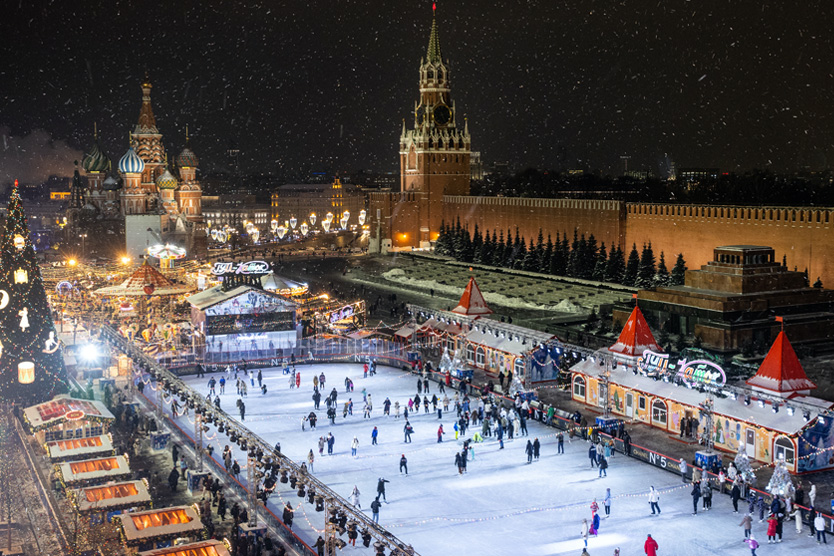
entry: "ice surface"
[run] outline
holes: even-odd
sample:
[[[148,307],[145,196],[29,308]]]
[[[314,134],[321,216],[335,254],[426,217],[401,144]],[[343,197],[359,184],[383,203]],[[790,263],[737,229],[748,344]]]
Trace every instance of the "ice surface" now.
[[[380,476],[392,481],[386,487],[388,502],[380,510],[380,523],[423,556],[442,556],[451,554],[535,556],[563,554],[580,555],[583,545],[580,535],[582,518],[591,518],[589,506],[595,497],[601,503],[607,487],[614,497],[611,519],[603,519],[599,536],[590,538],[587,551],[594,556],[609,555],[619,546],[623,556],[643,554],[643,542],[649,532],[659,542],[661,554],[680,556],[749,555],[739,523],[742,514],[733,514],[729,497],[715,494],[711,511],[692,516],[692,499],[678,475],[617,455],[611,461],[607,478],[599,478],[597,469],[591,469],[584,441],[565,442],[565,455],[556,455],[555,430],[530,421],[529,438],[540,438],[542,459],[528,466],[524,449],[527,439],[507,441],[502,452],[494,440],[474,445],[475,457],[464,476],[458,475],[453,459],[462,442],[455,442],[451,415],[421,414],[409,417],[415,431],[412,444],[403,444],[403,420],[381,415],[385,396],[404,404],[416,391],[416,376],[380,366],[377,376],[362,379],[362,364],[300,366],[302,389],[289,389],[289,378],[276,368],[263,371],[269,394],[263,396],[249,385],[244,425],[272,444],[280,440],[283,452],[300,464],[312,447],[315,453],[314,474],[347,499],[356,484],[363,509],[368,512]],[[285,499],[297,507],[293,530],[312,544],[323,528],[323,516],[280,481],[269,503],[278,516]],[[312,410],[312,372],[326,374],[325,393],[337,387],[339,408],[335,427],[328,424],[322,402],[317,431],[301,430],[301,418]],[[798,537],[791,520],[784,525],[784,543],[761,548],[769,554],[787,554],[790,549],[816,547],[806,528]],[[316,440],[331,431],[335,437],[335,455],[319,457]],[[661,516],[651,516],[646,493],[652,484],[661,491]],[[238,418],[233,380],[220,400],[223,408]],[[362,388],[373,396],[372,419],[362,418]],[[205,396],[208,378],[186,377],[186,381]],[[753,533],[760,542],[766,544],[766,524],[755,521]],[[341,406],[350,396],[354,402],[354,415],[342,420]],[[346,546],[344,554],[372,554],[372,550],[361,547],[361,538],[356,547]],[[217,458],[228,440],[224,434],[211,441]],[[409,476],[400,475],[397,468],[402,453],[408,458]],[[350,457],[350,443],[355,434],[360,442],[357,457]],[[344,384],[346,375],[353,379],[356,391],[346,395]],[[379,427],[379,445],[371,446],[372,427]],[[444,443],[437,444],[438,423],[445,425]],[[184,417],[178,417],[181,427],[194,428]],[[245,465],[245,456],[237,449],[238,463]],[[431,393],[437,392],[437,384],[431,383]]]

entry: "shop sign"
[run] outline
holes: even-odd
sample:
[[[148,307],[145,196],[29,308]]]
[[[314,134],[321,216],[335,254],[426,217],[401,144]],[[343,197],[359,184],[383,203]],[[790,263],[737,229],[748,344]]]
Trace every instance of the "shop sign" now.
[[[723,387],[726,383],[726,375],[723,369],[715,363],[704,360],[697,360],[689,362],[685,361],[680,361],[677,377],[683,381],[689,383],[695,383],[715,387]]]
[[[648,350],[644,350],[637,363],[638,369],[645,374],[664,374],[670,370],[669,354],[661,354]],[[670,367],[674,368],[674,364]]]
[[[355,312],[354,305],[348,305],[340,309],[332,312],[329,317],[329,322],[332,324],[349,318],[353,316]]]
[[[212,269],[212,275],[221,276],[232,274],[255,275],[269,274],[270,270],[270,266],[268,262],[256,260],[254,261],[243,262],[238,264],[231,262],[216,262]]]

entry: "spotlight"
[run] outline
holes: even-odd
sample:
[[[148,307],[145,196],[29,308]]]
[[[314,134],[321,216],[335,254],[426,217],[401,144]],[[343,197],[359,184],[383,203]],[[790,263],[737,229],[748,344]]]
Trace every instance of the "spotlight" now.
[[[779,408],[778,404],[774,403],[772,406],[772,410],[774,413],[778,413]]]
[[[751,402],[751,400],[750,396],[745,396],[744,401],[744,405],[749,406]]]
[[[810,414],[808,411],[804,411],[803,414],[803,418],[806,422],[810,420]]]
[[[821,415],[818,416],[818,421],[820,425],[824,425],[825,423],[825,418]]]
[[[758,402],[758,404],[760,408],[764,408],[765,406],[765,401],[763,399],[759,399]]]
[[[788,415],[792,416],[795,414],[795,410],[794,407],[790,406],[786,406],[786,410],[788,414]]]

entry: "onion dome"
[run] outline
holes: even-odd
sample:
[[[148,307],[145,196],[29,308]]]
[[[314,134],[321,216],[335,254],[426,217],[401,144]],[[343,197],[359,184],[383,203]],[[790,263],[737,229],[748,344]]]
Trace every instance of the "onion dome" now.
[[[198,167],[198,160],[196,156],[192,150],[187,146],[186,146],[178,156],[177,159],[177,165],[181,167]]]
[[[113,191],[117,190],[121,188],[121,183],[116,174],[112,174],[107,177],[104,181],[102,185],[103,189],[107,191]]]
[[[156,183],[157,186],[160,190],[165,189],[176,189],[178,185],[177,179],[171,174],[167,168],[166,168],[163,174],[162,174],[157,178]]]
[[[121,173],[139,173],[143,172],[145,165],[144,161],[138,156],[132,147],[130,147],[123,157],[119,161],[118,168]]]
[[[107,156],[100,148],[97,140],[96,140],[90,152],[84,155],[82,162],[82,166],[86,172],[101,172],[105,171],[109,168],[110,162]]]

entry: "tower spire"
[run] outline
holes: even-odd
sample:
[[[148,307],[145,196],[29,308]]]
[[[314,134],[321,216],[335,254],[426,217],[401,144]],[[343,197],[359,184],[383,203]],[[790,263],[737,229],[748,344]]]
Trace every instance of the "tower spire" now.
[[[155,117],[152,109],[150,93],[151,94],[152,85],[146,76],[145,80],[142,84],[143,97],[142,98],[142,105],[136,128],[136,133],[150,133],[154,134],[159,133],[156,126]]]
[[[440,45],[436,19],[436,3],[433,3],[432,10],[433,8],[433,18],[432,25],[427,52],[427,63],[437,63],[442,62],[441,50]]]

